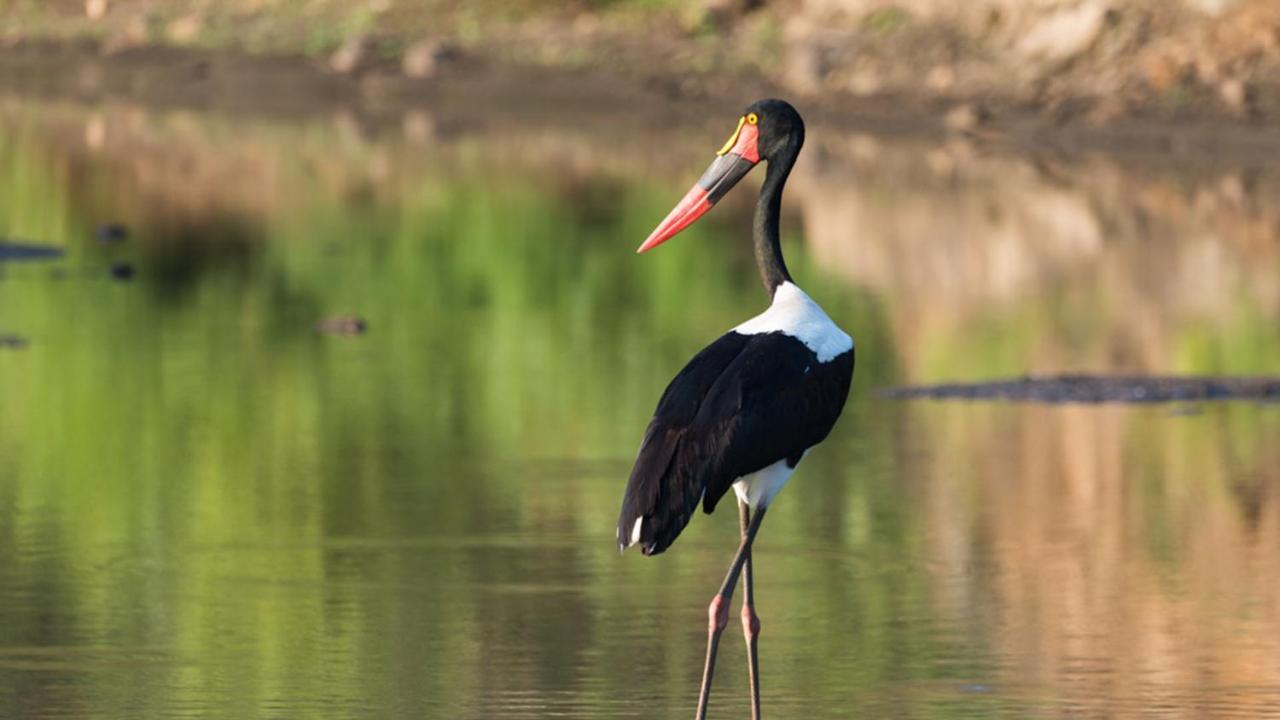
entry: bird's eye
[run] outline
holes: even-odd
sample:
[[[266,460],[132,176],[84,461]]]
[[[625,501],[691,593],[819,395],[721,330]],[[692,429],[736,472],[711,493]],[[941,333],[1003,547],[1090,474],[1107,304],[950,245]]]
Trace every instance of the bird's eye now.
[[[749,113],[746,117],[746,122],[751,125],[757,125],[759,118],[756,113]]]

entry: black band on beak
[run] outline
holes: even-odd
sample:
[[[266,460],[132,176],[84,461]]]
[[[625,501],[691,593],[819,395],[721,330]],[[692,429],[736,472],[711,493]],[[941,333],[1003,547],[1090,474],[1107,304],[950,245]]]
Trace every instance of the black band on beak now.
[[[697,185],[707,191],[707,201],[713,205],[731,189],[754,167],[754,163],[748,161],[735,153],[727,153],[716,158],[698,181]]]

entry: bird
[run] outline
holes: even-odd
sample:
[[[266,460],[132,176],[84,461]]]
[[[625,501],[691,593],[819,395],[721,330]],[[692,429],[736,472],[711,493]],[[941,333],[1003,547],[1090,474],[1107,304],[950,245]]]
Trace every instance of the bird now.
[[[645,556],[661,554],[673,544],[699,505],[709,515],[732,487],[738,502],[740,542],[725,579],[708,606],[708,641],[696,718],[705,720],[720,637],[727,623],[729,604],[741,573],[744,587],[741,617],[747,649],[753,719],[760,717],[758,642],[760,627],[754,604],[751,547],[768,508],[809,450],[826,439],[844,409],[854,373],[854,342],[790,276],[782,254],[779,231],[782,190],[804,144],[805,126],[797,110],[785,100],[763,99],[749,105],[738,120],[737,126],[703,175],[636,251],[641,254],[667,241],[699,219],[759,163],[768,165],[753,220],[753,248],[760,279],[771,303],[763,312],[731,329],[695,355],[666,388],[647,427],[623,495],[616,532],[620,551],[637,545]]]

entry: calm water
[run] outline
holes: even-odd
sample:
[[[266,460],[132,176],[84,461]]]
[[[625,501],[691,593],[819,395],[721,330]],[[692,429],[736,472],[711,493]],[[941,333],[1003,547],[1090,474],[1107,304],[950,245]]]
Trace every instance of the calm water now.
[[[0,104],[0,235],[65,248],[61,261],[0,264],[0,334],[24,337],[25,348],[0,347],[0,716],[36,718],[680,718],[692,714],[704,645],[705,607],[735,547],[734,515],[698,516],[669,554],[618,556],[611,526],[637,440],[665,382],[705,342],[765,306],[746,244],[752,191],[741,189],[687,235],[640,259],[631,252],[700,172],[729,125],[672,129],[659,146],[618,147],[608,130],[542,120],[501,131],[461,131],[423,112],[376,131],[342,115],[298,123],[7,101]],[[769,515],[756,549],[765,711],[775,718],[1280,717],[1280,407],[1243,404],[1144,407],[897,403],[876,397],[884,385],[1064,371],[1267,373],[1280,366],[1280,175],[1255,168],[1146,168],[1100,158],[1021,159],[958,142],[916,145],[815,129],[788,196],[786,234],[792,272],[857,339],[860,360],[849,409],[828,443],[811,455]],[[747,713],[744,650],[730,628],[712,700],[715,718]],[[360,338],[317,334],[318,319],[353,312],[371,327]],[[126,242],[99,243],[94,228],[111,220],[131,228]],[[112,262],[135,268],[131,283],[110,279]]]

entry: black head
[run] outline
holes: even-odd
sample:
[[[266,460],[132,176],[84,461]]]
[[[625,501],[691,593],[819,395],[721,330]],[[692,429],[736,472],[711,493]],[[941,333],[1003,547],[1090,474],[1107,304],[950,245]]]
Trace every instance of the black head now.
[[[715,159],[696,184],[648,237],[636,252],[644,252],[671,238],[703,215],[731,189],[756,165],[763,160],[770,160],[770,175],[784,180],[804,141],[804,124],[796,110],[786,101],[775,99],[764,99],[751,104],[738,119],[736,128],[718,152]],[[781,160],[781,165],[776,165],[773,160]]]
[[[749,117],[755,115],[759,132],[758,143],[759,158],[769,160],[790,143],[797,152],[803,144],[805,133],[804,123],[799,114],[791,104],[781,99],[764,99],[754,102],[744,110],[744,116]]]

